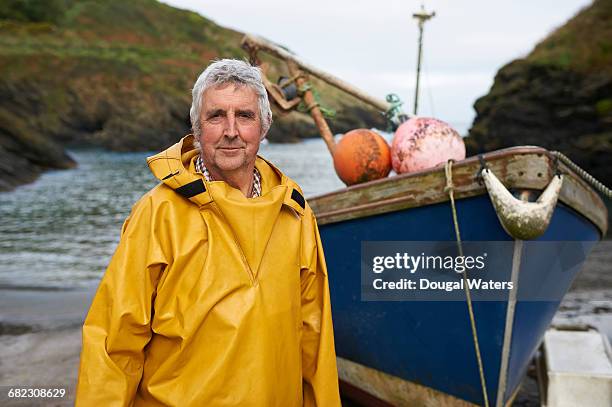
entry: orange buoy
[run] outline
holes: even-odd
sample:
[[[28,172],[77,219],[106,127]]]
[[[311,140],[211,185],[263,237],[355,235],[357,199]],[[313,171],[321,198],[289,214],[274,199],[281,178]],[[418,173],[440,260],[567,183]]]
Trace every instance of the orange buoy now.
[[[385,139],[375,132],[367,129],[355,129],[346,133],[335,147],[333,157],[335,170],[342,181],[347,185],[351,185],[386,177],[389,173],[391,169],[391,160],[390,149]]]

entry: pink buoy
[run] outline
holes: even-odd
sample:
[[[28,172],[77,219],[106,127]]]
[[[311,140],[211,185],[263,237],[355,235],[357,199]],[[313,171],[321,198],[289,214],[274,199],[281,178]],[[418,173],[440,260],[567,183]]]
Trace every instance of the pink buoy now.
[[[391,150],[392,166],[395,172],[399,174],[418,171],[433,167],[450,159],[461,160],[465,158],[466,154],[465,145],[459,133],[444,122],[434,118],[414,117],[400,125],[394,136]]]

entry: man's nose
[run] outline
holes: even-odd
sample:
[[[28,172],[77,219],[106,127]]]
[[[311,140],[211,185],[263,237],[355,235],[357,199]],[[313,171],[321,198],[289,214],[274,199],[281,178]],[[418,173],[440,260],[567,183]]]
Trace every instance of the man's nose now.
[[[236,120],[236,116],[234,112],[228,112],[227,116],[226,117],[226,125],[224,131],[224,136],[228,137],[233,138],[238,136],[238,129]]]

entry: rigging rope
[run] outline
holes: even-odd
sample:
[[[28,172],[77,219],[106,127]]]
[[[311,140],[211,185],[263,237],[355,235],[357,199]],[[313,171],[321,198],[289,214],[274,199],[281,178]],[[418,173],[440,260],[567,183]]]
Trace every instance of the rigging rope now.
[[[321,105],[320,100],[321,100],[320,95],[316,89],[310,84],[306,82],[302,87],[298,88],[298,93],[301,98],[306,91],[310,90],[312,94],[314,99],[314,103],[310,105],[306,105],[302,97],[302,100],[297,107],[297,110],[303,113],[309,113],[314,107],[318,107],[322,114],[327,118],[332,119],[336,117],[336,112],[334,109],[325,107]],[[300,75],[296,75],[297,78]]]
[[[488,396],[482,359],[480,349],[478,336],[470,291],[467,279],[467,272],[465,269],[462,274],[471,327],[478,367],[483,397],[485,407],[489,407]],[[451,204],[454,227],[459,254],[463,258],[463,251],[461,238],[454,196],[454,187],[452,179],[452,169],[453,159],[446,161],[445,168],[446,186],[444,191],[448,192]]]
[[[612,199],[612,189],[609,188],[576,164],[570,159],[562,153],[558,151],[551,151],[550,154],[561,161],[566,165],[584,180],[605,196],[610,199]]]
[[[427,62],[424,56],[423,58],[423,75],[429,99],[431,112],[431,117],[437,117],[436,111],[435,109],[433,96],[432,89],[431,85],[429,81],[429,72]]]

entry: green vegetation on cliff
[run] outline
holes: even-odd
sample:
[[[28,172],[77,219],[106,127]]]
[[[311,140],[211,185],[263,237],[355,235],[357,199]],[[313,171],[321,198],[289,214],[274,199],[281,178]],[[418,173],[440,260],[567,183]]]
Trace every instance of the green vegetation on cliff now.
[[[0,5],[0,162],[0,190],[30,181],[41,171],[48,168],[63,168],[75,165],[62,149],[67,145],[90,145],[119,150],[157,150],[171,144],[189,131],[190,89],[198,75],[210,61],[216,58],[246,58],[240,47],[242,33],[222,27],[196,13],[171,7],[153,0],[105,0],[5,0]],[[354,100],[327,88],[321,92],[328,97],[326,104],[341,111],[338,119],[331,123],[333,130],[341,132],[351,128],[382,124],[379,116]],[[276,120],[269,134],[271,141],[289,141],[317,135],[316,129],[302,113],[292,113]],[[282,72],[277,62],[274,72]]]
[[[592,6],[586,8],[564,25],[556,30],[547,38],[535,47],[526,59],[535,64],[547,66],[552,66],[584,73],[603,73],[612,74],[612,0],[599,0],[594,2]]]

